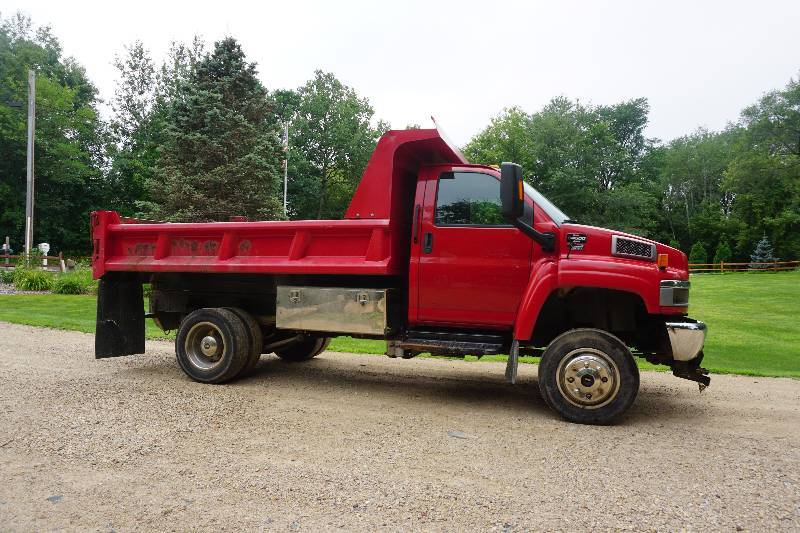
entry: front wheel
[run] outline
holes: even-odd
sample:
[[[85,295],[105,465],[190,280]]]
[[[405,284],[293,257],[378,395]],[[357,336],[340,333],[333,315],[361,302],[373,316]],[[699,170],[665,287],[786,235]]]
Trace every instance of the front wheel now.
[[[539,367],[539,388],[544,401],[563,417],[572,422],[588,424],[608,424],[624,413],[633,403],[639,390],[639,373],[634,358],[623,342],[609,332],[593,329],[575,329],[561,335],[551,342],[542,357]]]

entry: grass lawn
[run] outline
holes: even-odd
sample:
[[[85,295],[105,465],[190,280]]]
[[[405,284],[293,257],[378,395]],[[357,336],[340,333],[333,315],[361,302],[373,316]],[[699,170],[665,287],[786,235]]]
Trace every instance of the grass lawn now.
[[[800,323],[800,272],[773,273],[693,274],[690,316],[705,321],[710,329],[706,344],[704,365],[715,373],[732,373],[752,375],[800,377]],[[96,304],[95,296],[43,295],[0,295],[0,321],[80,331],[90,333],[94,331]],[[385,342],[339,337],[331,343],[330,350],[360,353],[384,353]],[[146,324],[146,336],[151,339],[174,338],[165,335],[149,319]],[[504,356],[486,356],[483,360],[504,360]],[[642,361],[641,368],[656,368]],[[521,358],[526,362],[536,362],[536,358]]]

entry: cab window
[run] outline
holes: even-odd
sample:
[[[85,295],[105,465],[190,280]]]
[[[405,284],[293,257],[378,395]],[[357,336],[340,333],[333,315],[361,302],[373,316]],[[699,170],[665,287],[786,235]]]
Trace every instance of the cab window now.
[[[500,181],[493,176],[477,172],[445,172],[439,176],[435,213],[435,225],[470,225],[491,226],[498,225],[507,226],[508,224],[501,214],[500,187]]]

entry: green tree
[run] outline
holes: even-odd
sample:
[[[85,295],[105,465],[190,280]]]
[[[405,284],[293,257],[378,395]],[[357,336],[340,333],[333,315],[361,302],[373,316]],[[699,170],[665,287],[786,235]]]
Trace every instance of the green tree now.
[[[113,117],[110,123],[111,141],[108,147],[108,153],[112,162],[108,174],[110,193],[108,209],[114,209],[127,216],[135,215],[136,203],[146,199],[147,182],[153,179],[158,153],[154,137],[158,135],[158,124],[154,119],[155,89],[157,72],[149,53],[139,40],[126,49],[126,56],[116,56],[114,64],[120,74],[112,104]]]
[[[730,217],[733,192],[724,185],[724,177],[733,152],[733,145],[739,132],[735,127],[719,134],[701,129],[690,135],[675,139],[664,147],[658,174],[659,184],[655,191],[659,194],[660,219],[665,231],[685,242],[697,241],[716,242],[721,235],[735,233],[735,223]]]
[[[791,79],[785,89],[768,93],[756,103],[743,111],[741,119],[742,134],[736,147],[735,156],[726,172],[727,184],[735,194],[732,211],[738,222],[738,251],[742,255],[752,248],[765,232],[777,246],[777,254],[783,257],[796,258],[800,256],[800,81]]]
[[[713,263],[717,264],[725,262],[730,262],[732,255],[732,251],[727,241],[721,241],[717,247],[713,260]]]
[[[586,223],[603,225],[647,235],[654,230],[655,196],[650,190],[641,170],[651,142],[642,135],[647,122],[648,105],[645,99],[638,99],[609,106],[590,106],[558,96],[537,113],[529,114],[517,107],[508,108],[492,120],[488,127],[475,136],[464,149],[465,156],[476,163],[497,164],[503,161],[513,161],[522,165],[530,182],[572,217]]]
[[[692,247],[689,255],[688,260],[690,264],[707,264],[707,252],[705,246],[700,242],[696,242]]]
[[[380,135],[388,129],[388,125],[380,121],[375,128],[371,124],[374,112],[368,101],[359,97],[353,89],[343,84],[332,74],[317,70],[313,78],[297,91],[299,98],[290,129],[290,175],[289,198],[291,216],[295,218],[340,218],[344,212]]]
[[[167,220],[196,221],[225,220],[234,215],[272,219],[282,217],[280,194],[280,172],[283,155],[276,118],[269,103],[267,91],[257,79],[255,65],[247,61],[239,44],[231,37],[215,43],[213,52],[204,56],[189,74],[185,82],[177,85],[174,99],[169,101],[165,121],[164,141],[155,177],[149,181],[152,216]]]
[[[37,72],[36,88],[35,181],[34,241],[51,243],[51,251],[84,254],[89,250],[88,221],[89,212],[105,204],[104,196],[107,192],[101,169],[105,164],[103,125],[98,116],[96,90],[87,77],[84,70],[74,59],[63,57],[61,46],[47,26],[35,28],[29,18],[19,14],[0,21],[0,159],[0,239],[9,234],[18,251],[24,238],[26,181],[26,160],[27,78],[28,68]],[[8,107],[8,101],[18,101],[22,107]]]

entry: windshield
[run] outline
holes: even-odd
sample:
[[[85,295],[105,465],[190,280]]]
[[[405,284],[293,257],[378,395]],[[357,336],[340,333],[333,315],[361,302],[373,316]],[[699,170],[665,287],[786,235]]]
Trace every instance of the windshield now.
[[[526,195],[532,199],[557,225],[570,221],[569,217],[534,188],[526,182],[524,182],[524,187]]]

